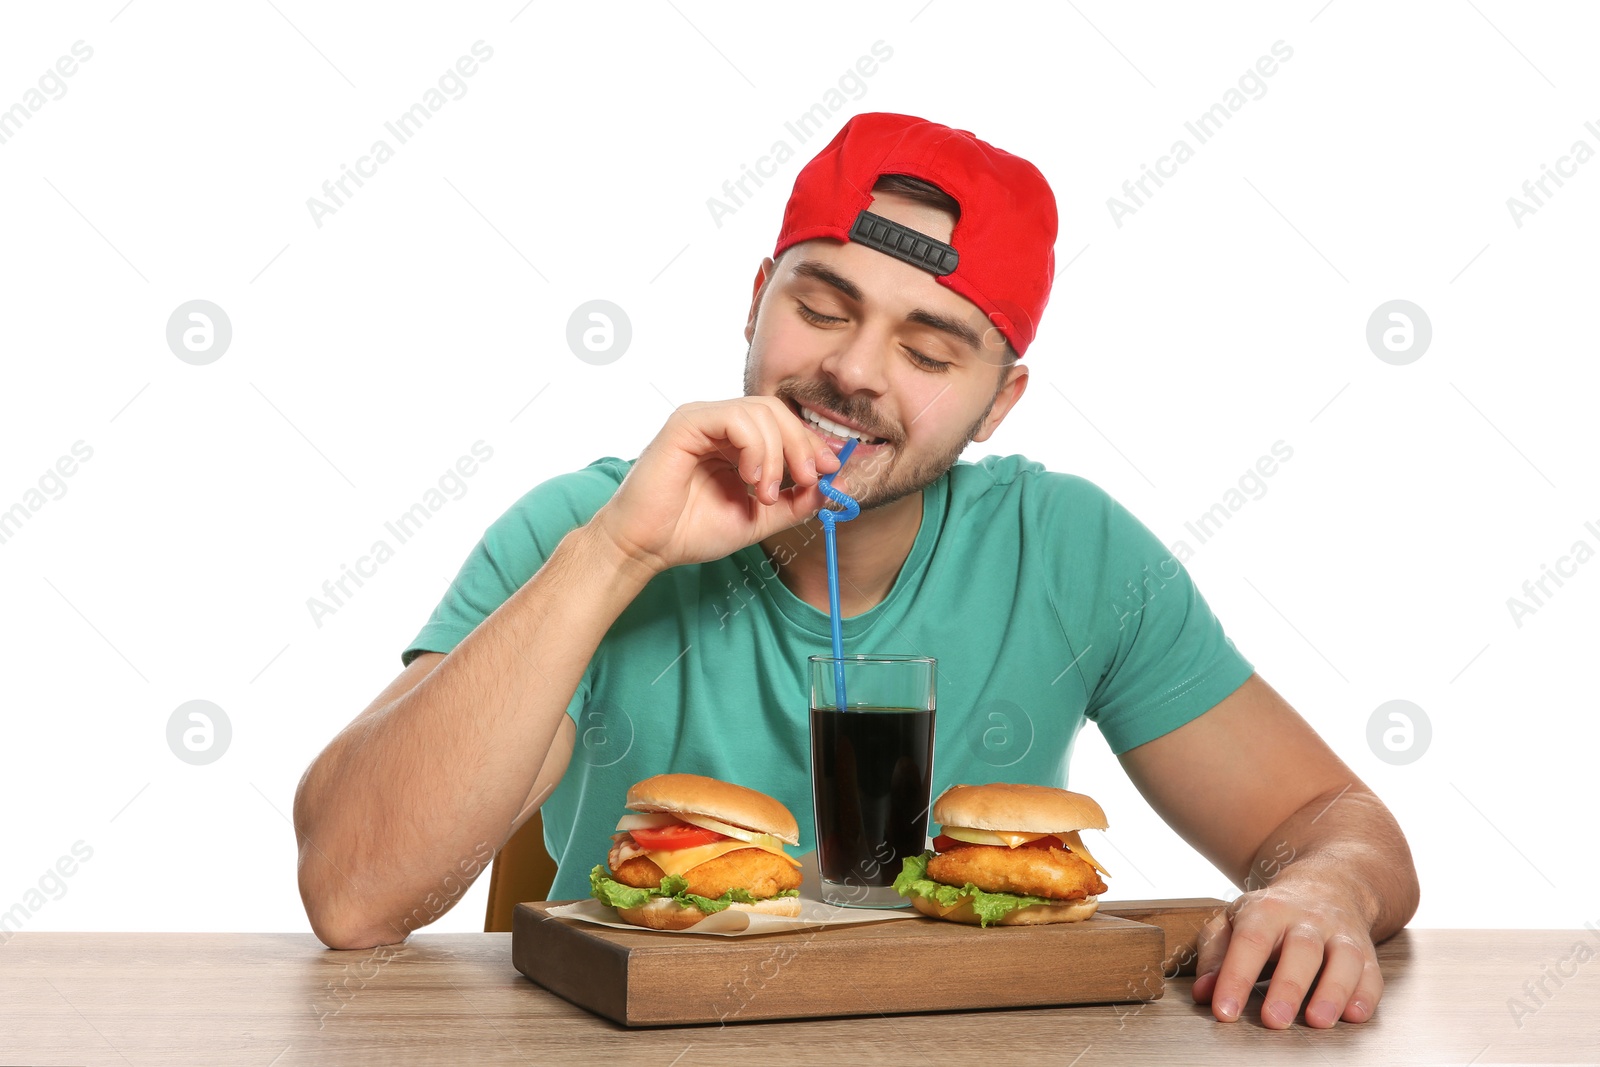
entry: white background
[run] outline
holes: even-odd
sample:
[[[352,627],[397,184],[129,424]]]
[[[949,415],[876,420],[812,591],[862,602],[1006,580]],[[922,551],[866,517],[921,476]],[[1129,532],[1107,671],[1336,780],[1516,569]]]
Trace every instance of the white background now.
[[[1016,452],[1100,482],[1167,541],[1190,540],[1192,571],[1237,645],[1399,815],[1421,868],[1420,926],[1571,926],[1599,918],[1587,812],[1598,740],[1591,675],[1600,562],[1584,565],[1518,626],[1506,602],[1600,523],[1594,480],[1594,241],[1600,162],[1588,163],[1518,228],[1505,202],[1600,122],[1593,9],[1581,4],[1307,2],[1212,5],[961,5],[950,0],[784,6],[702,3],[326,6],[115,1],[7,8],[0,26],[0,107],[11,107],[80,39],[94,55],[0,147],[1,510],[18,503],[80,439],[94,455],[0,547],[2,912],[80,841],[94,853],[27,921],[32,930],[304,930],[287,812],[306,763],[381,688],[483,528],[528,487],[604,455],[634,457],[679,402],[738,395],[750,278],[772,243],[794,172],[854,111],[899,110],[955,125],[1035,161],[1055,187],[1062,220],[1054,298],[1030,354],[1031,390],[981,454]],[[1072,774],[1111,814],[1109,861],[1120,896],[1232,895],[1229,885],[1146,810],[1092,729]],[[319,627],[306,604],[481,439],[495,454],[418,535]],[[320,228],[305,203],[358,157],[481,38],[494,56]],[[633,320],[631,348],[605,367],[579,361],[564,342],[572,309],[595,297],[617,302]],[[1432,347],[1406,367],[1380,362],[1364,340],[1368,316],[1392,298],[1417,302],[1433,322]],[[166,344],[167,317],[192,298],[215,301],[232,320],[232,346],[207,367],[180,362]],[[221,760],[191,767],[167,748],[167,718],[188,699],[215,701],[234,730]],[[1366,740],[1372,711],[1392,698],[1415,701],[1432,721],[1432,744],[1406,766],[1380,761]],[[1204,546],[1184,531],[1280,439],[1294,457]],[[1203,146],[1182,125],[1214,105],[1280,39],[1294,56]],[[804,147],[786,129],[881,40],[894,52]],[[1106,202],[1182,136],[1196,156],[1119,228]],[[798,153],[719,228],[705,201],[782,138]],[[481,929],[485,880],[435,929]]]

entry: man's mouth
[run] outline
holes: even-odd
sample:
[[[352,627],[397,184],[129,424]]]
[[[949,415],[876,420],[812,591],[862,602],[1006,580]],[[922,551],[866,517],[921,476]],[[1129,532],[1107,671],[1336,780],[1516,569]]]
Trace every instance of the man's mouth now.
[[[858,447],[873,447],[885,444],[886,440],[872,435],[861,429],[794,401],[789,401],[790,407],[812,430],[835,446],[835,452],[850,438],[859,441]]]

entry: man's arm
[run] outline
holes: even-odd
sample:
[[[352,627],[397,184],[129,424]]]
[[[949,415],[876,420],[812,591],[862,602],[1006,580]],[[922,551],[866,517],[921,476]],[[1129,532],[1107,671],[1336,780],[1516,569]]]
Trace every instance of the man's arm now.
[[[442,914],[559,781],[571,752],[575,732],[565,710],[602,636],[648,581],[649,574],[586,525],[569,533],[534,576],[449,653],[420,655],[311,763],[298,788],[294,807],[301,893],[314,931],[331,948],[358,948],[393,943]]]
[[[398,942],[445,911],[559,781],[570,757],[575,730],[565,711],[593,655],[610,627],[656,574],[682,564],[717,559],[804,520],[824,503],[818,477],[839,468],[836,455],[775,397],[750,397],[680,407],[636,462],[615,495],[584,525],[568,533],[540,569],[447,655],[420,655],[311,763],[298,788],[294,808],[301,892],[313,929],[332,948],[359,948]],[[795,485],[780,488],[786,471]]]
[[[1265,965],[1277,961],[1262,1010],[1263,1024],[1277,1029],[1291,1025],[1307,995],[1306,1024],[1326,1028],[1340,1019],[1356,1023],[1370,1018],[1383,989],[1374,944],[1400,930],[1416,911],[1419,889],[1409,846],[1390,812],[1271,687],[1254,674],[1238,690],[1186,725],[1123,754],[1121,762],[1142,794],[1169,824],[1245,892],[1202,932],[1194,993],[1222,1022],[1236,1019]]]

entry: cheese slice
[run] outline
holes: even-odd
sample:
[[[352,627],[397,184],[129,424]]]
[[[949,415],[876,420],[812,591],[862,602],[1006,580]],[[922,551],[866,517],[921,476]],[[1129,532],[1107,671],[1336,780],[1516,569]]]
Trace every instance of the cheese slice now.
[[[1102,874],[1110,876],[1110,872],[1101,865],[1084,845],[1078,831],[1055,833],[1007,832],[945,825],[942,829],[944,835],[965,843],[1001,846],[1015,848],[1046,837],[1056,837]]]
[[[747,848],[758,848],[781,858],[797,868],[801,865],[798,860],[784,852],[780,842],[775,846],[762,841],[747,842],[735,840],[726,840],[704,845],[681,849],[648,852],[648,856],[668,875],[681,875],[697,865],[719,858],[727,853]]]
[[[954,826],[943,826],[943,835],[966,843],[1003,846],[1011,848],[1019,847],[1032,841],[1056,835],[1039,833],[997,831]]]
[[[1110,877],[1110,872],[1100,864],[1083,844],[1078,831],[1073,831],[1056,835],[1062,839],[1071,849],[1099,872]]]

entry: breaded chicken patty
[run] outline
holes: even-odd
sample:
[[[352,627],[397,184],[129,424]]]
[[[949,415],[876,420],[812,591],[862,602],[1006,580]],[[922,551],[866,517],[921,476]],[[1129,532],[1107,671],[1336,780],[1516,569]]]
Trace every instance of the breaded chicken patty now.
[[[1108,890],[1093,866],[1064,847],[1022,847],[1013,849],[1002,846],[964,844],[932,857],[927,866],[928,876],[936,881],[959,887],[970,883],[985,891],[1029,895],[1061,900],[1079,900]]]
[[[742,888],[757,898],[776,896],[779,892],[800,888],[801,876],[797,868],[764,850],[756,848],[740,848],[692,868],[686,874],[688,892],[711,898],[720,897],[733,888]],[[656,888],[666,874],[649,856],[637,856],[614,866],[612,877],[618,882],[638,888]]]

